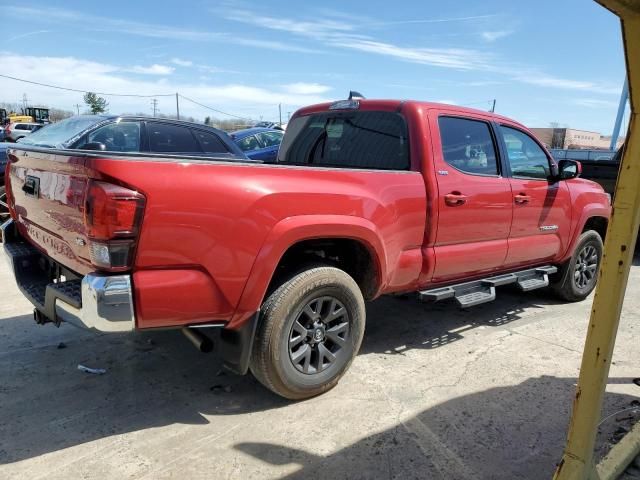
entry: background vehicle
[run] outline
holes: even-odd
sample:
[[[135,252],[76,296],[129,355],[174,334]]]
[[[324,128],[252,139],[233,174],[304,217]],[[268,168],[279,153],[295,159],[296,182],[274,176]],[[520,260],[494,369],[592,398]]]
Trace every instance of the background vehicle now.
[[[5,171],[7,160],[6,150],[9,144],[5,143],[0,143],[0,224],[7,220],[9,217],[9,212],[7,204],[6,194],[5,187]]]
[[[25,137],[42,128],[42,124],[34,123],[28,123],[18,122],[16,123],[11,123],[7,124],[4,128],[4,135],[6,141],[11,141],[15,142]]]
[[[212,155],[227,156],[231,158],[246,158],[242,152],[225,132],[204,125],[175,120],[129,116],[83,115],[69,118],[45,127],[36,134],[22,140],[21,144],[49,148],[63,148],[135,153],[140,152],[192,155]]]
[[[31,117],[33,122],[37,123],[46,124],[50,123],[49,112],[49,108],[35,107],[28,107],[23,110],[23,114]]]
[[[414,292],[424,301],[454,300],[465,309],[494,299],[499,285],[516,284],[524,291],[550,286],[565,301],[583,300],[595,287],[610,208],[609,197],[598,184],[578,178],[581,164],[570,159],[557,163],[524,126],[503,116],[462,107],[414,101],[348,100],[302,108],[293,116],[275,162],[233,161],[223,154],[206,158],[169,154],[132,153],[139,129],[147,131],[140,142],[176,144],[152,139],[158,127],[146,128],[156,120],[140,119],[84,129],[64,144],[55,142],[51,133],[71,125],[60,121],[9,149],[8,201],[13,221],[4,225],[5,247],[20,289],[34,305],[37,322],[72,322],[104,331],[179,327],[203,351],[212,349],[205,328],[220,328],[220,352],[227,368],[242,374],[250,370],[264,386],[289,399],[309,398],[333,387],[347,370],[362,343],[365,321],[364,302],[384,294]],[[62,149],[78,144],[91,149],[97,144],[122,149],[109,152],[72,152]],[[123,137],[115,141],[114,125]]]
[[[264,128],[280,130],[284,130],[284,129],[280,123],[274,122],[264,121],[260,121],[255,124],[253,128]]]
[[[248,129],[240,130],[231,133],[231,137],[248,158],[266,161],[274,161],[277,156],[278,150],[284,135],[284,131],[268,128],[252,128]]]

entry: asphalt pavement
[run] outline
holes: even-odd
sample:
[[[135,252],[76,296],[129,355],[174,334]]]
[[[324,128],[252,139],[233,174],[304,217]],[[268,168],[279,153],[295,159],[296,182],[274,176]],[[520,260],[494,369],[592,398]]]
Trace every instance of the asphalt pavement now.
[[[560,304],[546,290],[523,294],[510,287],[499,288],[497,301],[462,311],[452,302],[426,306],[411,298],[383,298],[369,304],[364,346],[348,373],[334,390],[312,400],[291,403],[265,390],[251,375],[240,377],[224,372],[217,354],[199,354],[177,330],[130,334],[100,334],[71,327],[34,324],[31,305],[21,296],[3,261],[0,270],[0,479],[169,479],[358,478],[549,479],[562,453],[592,299],[573,304]],[[598,455],[602,455],[639,416],[631,409],[640,398],[640,388],[631,381],[639,376],[640,262],[636,258],[629,283],[606,398],[598,444]],[[79,371],[78,365],[107,370],[101,375]]]

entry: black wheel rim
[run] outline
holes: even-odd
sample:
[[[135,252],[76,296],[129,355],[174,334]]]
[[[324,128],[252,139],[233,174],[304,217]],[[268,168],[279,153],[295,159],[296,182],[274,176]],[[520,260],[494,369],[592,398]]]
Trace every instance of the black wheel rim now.
[[[2,192],[1,194],[0,192],[0,223],[5,220],[9,218],[9,212],[7,202],[6,192]]]
[[[331,296],[320,296],[307,302],[294,321],[289,334],[289,356],[292,363],[297,370],[305,374],[315,374],[320,373],[341,362],[348,347],[350,319],[347,310],[339,300]]]
[[[574,268],[574,282],[577,287],[581,289],[585,289],[594,283],[595,281],[598,264],[598,256],[597,249],[592,245],[586,245],[580,252],[577,257]]]

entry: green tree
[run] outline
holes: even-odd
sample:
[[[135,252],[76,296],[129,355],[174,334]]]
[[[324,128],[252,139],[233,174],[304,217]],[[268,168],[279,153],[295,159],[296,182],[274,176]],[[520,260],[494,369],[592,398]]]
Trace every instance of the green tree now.
[[[88,105],[90,109],[92,114],[97,114],[106,112],[108,105],[109,105],[105,99],[92,92],[87,92],[84,96],[84,102]]]

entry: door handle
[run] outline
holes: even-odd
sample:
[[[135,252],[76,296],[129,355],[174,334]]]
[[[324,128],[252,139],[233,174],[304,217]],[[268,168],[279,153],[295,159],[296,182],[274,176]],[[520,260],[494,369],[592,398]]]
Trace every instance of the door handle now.
[[[523,193],[517,194],[514,198],[515,203],[520,204],[525,204],[530,202],[531,198],[531,197]]]
[[[444,197],[446,205],[451,206],[458,206],[462,205],[466,203],[468,196],[464,195],[459,192],[453,192],[445,195]]]

